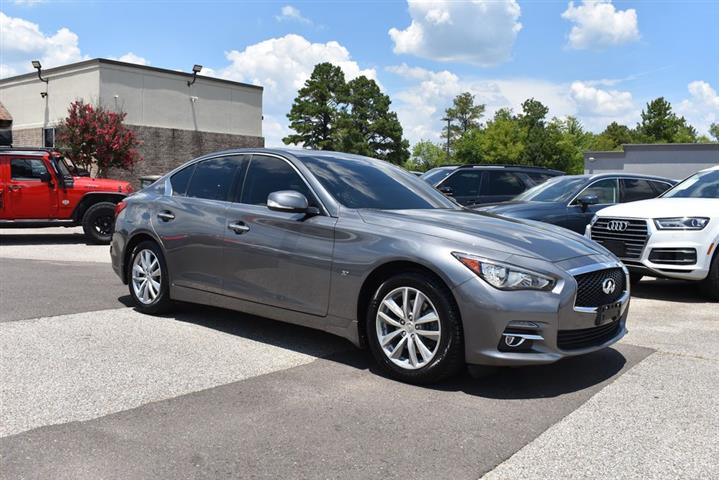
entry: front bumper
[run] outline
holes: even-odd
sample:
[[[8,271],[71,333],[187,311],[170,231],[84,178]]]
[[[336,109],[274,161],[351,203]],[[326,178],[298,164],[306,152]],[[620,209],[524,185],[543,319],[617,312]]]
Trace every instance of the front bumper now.
[[[610,268],[623,268],[620,262],[607,262],[581,266],[570,270],[551,292],[525,291],[502,291],[495,289],[477,277],[455,288],[454,293],[462,314],[465,342],[465,359],[468,364],[503,366],[520,366],[552,363],[566,357],[586,354],[614,344],[627,333],[626,325],[630,300],[628,272],[624,268],[626,288],[617,302],[619,313],[617,320],[597,325],[598,312],[596,307],[575,307],[577,287],[574,275]],[[528,351],[513,351],[504,347],[503,341],[508,332],[526,333],[531,340],[531,346]],[[587,337],[589,342],[572,343],[570,348],[565,338],[580,338]],[[516,325],[525,326],[517,330]]]

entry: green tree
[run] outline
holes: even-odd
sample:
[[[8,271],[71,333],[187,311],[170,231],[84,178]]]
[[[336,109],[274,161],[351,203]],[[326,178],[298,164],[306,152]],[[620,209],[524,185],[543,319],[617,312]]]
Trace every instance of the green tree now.
[[[445,138],[449,137],[451,143],[471,130],[480,127],[479,121],[483,115],[485,110],[485,105],[481,104],[475,104],[475,96],[469,92],[465,92],[456,96],[453,101],[453,105],[445,110],[445,116],[450,119],[449,131],[445,125],[442,136]]]
[[[522,162],[526,141],[526,130],[514,115],[510,109],[499,109],[492,120],[488,121],[484,127],[472,129],[458,139],[455,145],[455,159],[461,163],[512,164],[518,164]]]
[[[341,134],[340,149],[345,152],[370,156],[386,160],[396,164],[403,164],[409,157],[409,142],[402,138],[403,130],[395,112],[389,110],[391,102],[388,96],[382,93],[376,82],[364,76],[360,76],[347,84],[346,106],[340,116]]]
[[[671,103],[662,97],[660,97],[649,102],[641,114],[641,121],[637,126],[637,131],[640,141],[651,143],[692,143],[697,141],[697,133],[695,129],[687,123],[684,117],[678,117],[672,110]]]
[[[529,165],[544,166],[548,166],[551,161],[553,145],[548,139],[546,126],[545,122],[549,109],[537,100],[531,98],[522,103],[522,112],[518,117],[519,124],[526,130],[525,148],[523,152],[522,163]]]
[[[310,77],[299,91],[287,116],[290,121],[289,127],[297,133],[282,138],[285,144],[303,145],[308,148],[323,150],[337,150],[339,145],[339,136],[338,123],[343,112],[347,88],[344,75],[341,68],[326,62],[316,65]]]
[[[715,123],[710,124],[709,132],[712,137],[714,137],[714,142],[719,142],[719,124]]]
[[[407,170],[416,170],[425,171],[438,166],[448,163],[448,159],[445,150],[440,146],[428,140],[421,140],[413,146],[411,156],[404,166]]]
[[[611,147],[607,150],[614,150],[619,148],[625,144],[629,144],[634,142],[635,134],[630,128],[625,125],[620,124],[616,122],[611,122],[600,135],[604,137],[611,142]]]

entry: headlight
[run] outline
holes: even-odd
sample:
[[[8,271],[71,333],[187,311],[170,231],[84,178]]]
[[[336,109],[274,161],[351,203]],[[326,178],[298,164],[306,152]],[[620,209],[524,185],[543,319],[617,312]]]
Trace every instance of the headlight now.
[[[489,284],[494,287],[501,290],[550,290],[554,287],[555,283],[554,279],[545,275],[515,266],[502,263],[463,253],[454,252],[452,255],[468,268]]]
[[[675,218],[662,218],[654,219],[654,222],[658,230],[701,230],[709,223],[709,218],[703,217],[677,217]]]

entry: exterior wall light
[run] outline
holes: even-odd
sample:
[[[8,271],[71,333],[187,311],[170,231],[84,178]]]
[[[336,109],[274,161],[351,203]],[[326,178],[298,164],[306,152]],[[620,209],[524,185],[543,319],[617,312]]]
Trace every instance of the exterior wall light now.
[[[195,64],[192,69],[193,75],[192,80],[187,82],[188,87],[192,86],[196,81],[196,77],[199,72],[201,72],[202,68],[203,68],[202,65]]]
[[[43,79],[41,75],[41,71],[42,67],[40,61],[36,60],[31,61],[33,67],[37,70],[39,80],[45,83],[49,83],[49,79]]]

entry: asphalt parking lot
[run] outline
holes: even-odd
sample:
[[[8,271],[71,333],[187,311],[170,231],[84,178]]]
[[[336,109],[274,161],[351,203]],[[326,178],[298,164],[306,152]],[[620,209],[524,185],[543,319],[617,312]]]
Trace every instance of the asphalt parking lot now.
[[[77,229],[0,230],[0,477],[5,478],[95,479],[100,478],[483,478],[719,478],[719,305],[705,301],[691,284],[647,279],[635,289],[627,336],[616,347],[549,366],[505,370],[481,380],[465,376],[431,387],[415,387],[384,378],[374,369],[368,355],[342,339],[307,329],[209,307],[187,306],[164,318],[144,316],[130,308],[127,290],[110,269],[108,246],[86,246]]]

